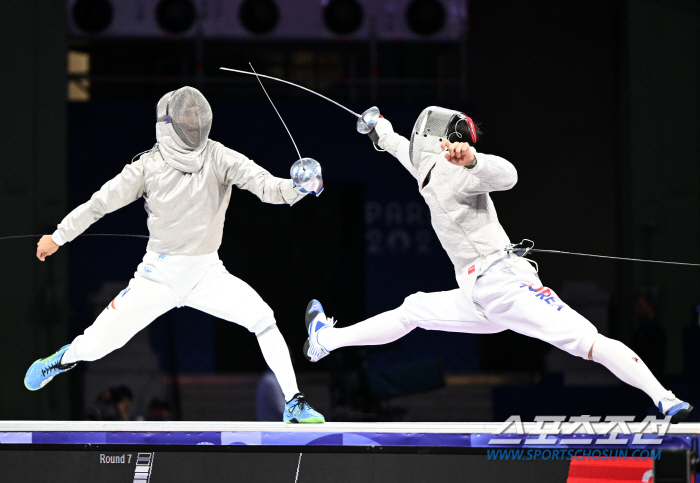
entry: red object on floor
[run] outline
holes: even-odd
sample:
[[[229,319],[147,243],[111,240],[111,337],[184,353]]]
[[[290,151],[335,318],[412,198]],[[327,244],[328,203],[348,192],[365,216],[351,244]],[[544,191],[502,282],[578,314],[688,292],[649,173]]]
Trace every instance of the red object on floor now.
[[[630,457],[626,459],[594,459],[590,458],[572,459],[570,465],[567,483],[600,483],[609,481],[618,482],[653,483],[652,468],[653,470],[653,459],[633,459]]]

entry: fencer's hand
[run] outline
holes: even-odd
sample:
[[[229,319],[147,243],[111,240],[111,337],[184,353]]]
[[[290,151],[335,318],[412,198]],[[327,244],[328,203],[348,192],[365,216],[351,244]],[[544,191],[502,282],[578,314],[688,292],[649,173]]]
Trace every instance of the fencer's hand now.
[[[386,119],[380,116],[374,128],[368,135],[374,144],[378,146],[379,139],[386,135],[394,133],[392,124]]]
[[[56,252],[60,247],[55,243],[50,235],[44,235],[40,240],[37,245],[37,258],[42,261],[45,261],[46,256],[49,256]]]
[[[393,134],[393,127],[390,121],[384,117],[380,117],[377,122],[374,129],[377,133],[379,137],[389,134]]]
[[[468,166],[474,163],[475,157],[468,143],[456,142],[458,143],[452,143],[445,139],[441,143],[441,150],[445,152],[445,157],[449,162],[458,166]]]

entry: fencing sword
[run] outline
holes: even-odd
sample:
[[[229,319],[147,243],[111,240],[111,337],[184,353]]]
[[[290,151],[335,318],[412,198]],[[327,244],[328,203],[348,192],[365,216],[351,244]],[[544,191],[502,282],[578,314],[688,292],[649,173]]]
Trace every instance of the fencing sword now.
[[[310,158],[302,158],[298,148],[287,126],[263,85],[259,78],[268,76],[257,74],[251,63],[250,66],[253,72],[239,71],[244,73],[256,76],[262,88],[285,128],[293,144],[299,158],[292,167],[291,174],[295,183],[303,187],[302,183],[307,186],[309,181],[317,172],[319,179],[321,174],[320,166],[317,161]],[[142,238],[149,239],[148,235],[122,234],[81,234],[80,237],[91,236],[116,237],[123,237]],[[46,234],[32,234],[28,235],[16,235],[0,237],[0,241],[15,239],[32,238],[40,238]],[[320,186],[314,186],[317,191],[308,191],[317,196],[323,191],[322,179],[320,179]],[[333,100],[327,99],[352,113],[358,117],[361,117]],[[296,86],[306,90],[310,90],[300,86]],[[300,183],[296,183],[298,179],[302,179]],[[325,97],[317,93],[321,97]],[[275,79],[284,82],[280,79]]]
[[[307,158],[302,158],[290,132],[260,80],[261,77],[288,84],[316,95],[334,104],[357,117],[357,131],[365,135],[373,130],[380,116],[379,110],[376,106],[368,109],[361,115],[331,99],[317,92],[297,84],[278,78],[257,73],[239,70],[224,67],[220,67],[221,70],[256,76],[261,86],[274,108],[288,133],[300,158],[294,165]],[[617,260],[684,266],[693,266],[700,267],[700,264],[695,263],[663,261],[580,253],[555,250],[535,249],[532,240],[524,239],[520,243],[507,245],[506,251],[522,258],[530,252],[549,253]],[[81,236],[105,236],[148,238],[150,236],[126,234],[81,234]],[[32,237],[40,237],[44,235],[18,235],[12,236],[0,237],[0,241]],[[301,163],[300,170],[307,172],[306,167]]]
[[[251,63],[252,72],[234,70],[221,67],[222,70],[228,70],[256,76],[262,88],[284,126],[290,138],[299,157],[290,170],[290,174],[296,185],[318,197],[323,190],[323,184],[320,164],[311,158],[302,158],[292,135],[261,81],[260,77],[268,78],[292,85],[315,94],[333,103],[349,112],[358,118],[357,125],[358,131],[365,134],[371,131],[379,118],[379,110],[375,107],[371,108],[364,112],[362,116],[334,101],[316,92],[299,85],[280,79],[256,73]],[[129,237],[150,239],[148,235],[120,234],[81,234],[81,236]],[[0,237],[0,241],[27,238],[40,238],[46,234],[16,235]]]
[[[250,62],[248,62],[253,72],[261,86],[266,96],[270,102],[273,108],[277,114],[286,130],[293,144],[298,156],[298,159],[302,159],[300,152],[288,128],[281,115],[277,109],[263,85],[259,75],[257,73]]]
[[[280,119],[288,134],[293,144],[298,156],[298,160],[293,164],[290,170],[290,176],[293,182],[293,186],[303,193],[310,193],[318,197],[323,190],[323,183],[321,166],[317,161],[311,158],[302,158],[292,135],[278,110],[265,88],[257,73],[250,62],[249,63],[251,68],[266,96]]]
[[[356,113],[350,109],[335,101],[317,92],[305,87],[283,79],[256,73],[255,71],[251,72],[223,67],[219,70],[223,70],[248,75],[255,75],[262,86],[262,83],[259,78],[262,77],[284,83],[301,89],[316,95],[332,103],[348,112],[358,118],[357,123],[357,131],[363,134],[367,134],[373,130],[380,116],[379,108],[375,107],[368,108],[362,115]],[[505,250],[518,256],[524,256],[530,252],[551,253],[607,259],[654,263],[687,266],[700,266],[700,264],[640,259],[600,255],[579,253],[555,250],[534,249],[534,243],[530,240],[524,240],[517,244],[509,244]],[[529,242],[528,246],[525,242]]]
[[[368,134],[373,130],[380,117],[380,112],[378,108],[374,106],[364,111],[361,115],[357,113],[337,102],[317,92],[303,86],[278,78],[257,73],[222,67],[219,68],[222,70],[249,75],[254,75],[258,77],[262,77],[291,85],[316,95],[332,103],[348,112],[357,118],[357,123],[356,127],[358,132],[362,134]]]

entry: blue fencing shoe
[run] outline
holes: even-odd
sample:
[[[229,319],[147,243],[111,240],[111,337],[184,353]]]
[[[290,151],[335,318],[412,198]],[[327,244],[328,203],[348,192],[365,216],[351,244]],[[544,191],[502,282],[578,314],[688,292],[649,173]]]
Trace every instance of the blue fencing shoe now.
[[[678,423],[685,419],[689,413],[693,410],[693,406],[686,402],[682,401],[676,397],[673,393],[669,391],[669,395],[658,402],[658,409],[666,416],[671,416],[671,423],[674,424]]]
[[[283,415],[283,419],[285,423],[325,423],[325,418],[308,403],[303,393],[297,393],[290,401],[286,403],[285,409]]]
[[[77,365],[77,363],[67,364],[60,364],[63,355],[70,346],[70,344],[63,347],[56,353],[44,359],[38,360],[31,365],[26,374],[24,379],[25,387],[31,391],[35,391],[43,387],[47,384],[57,375],[71,369]]]
[[[327,320],[322,305],[315,299],[308,303],[306,311],[305,322],[308,335],[308,340],[304,343],[303,352],[307,359],[312,362],[316,362],[329,354],[329,350],[319,343],[318,336],[320,330],[335,326],[335,321],[331,318]]]

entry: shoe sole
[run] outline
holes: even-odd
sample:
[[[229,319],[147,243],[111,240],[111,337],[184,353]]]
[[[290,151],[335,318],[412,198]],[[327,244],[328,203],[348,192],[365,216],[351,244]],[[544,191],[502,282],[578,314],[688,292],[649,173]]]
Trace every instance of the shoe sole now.
[[[51,382],[55,375],[53,376],[48,377],[50,378],[45,379],[41,382],[40,386],[36,388],[32,388],[27,385],[26,380],[24,383],[25,386],[28,390],[33,391],[37,391],[41,389],[46,386],[49,382]]]
[[[311,309],[315,300],[313,300],[308,303],[305,313],[305,324],[307,332],[308,335],[309,331],[309,328],[311,323],[318,313],[318,311],[314,311],[310,313],[309,312]]]
[[[693,409],[694,409],[693,406],[689,405],[690,406],[686,409],[682,409],[672,416],[671,421],[672,424],[676,424],[679,423],[684,420]]]
[[[27,389],[31,391],[37,391],[41,389],[47,385],[55,376],[52,376],[42,381],[39,387],[33,388],[29,387],[26,380],[26,377],[24,381],[23,381],[26,388]],[[37,363],[42,361],[42,359],[39,359],[32,364],[32,366]],[[31,370],[31,365],[30,368]]]
[[[308,354],[310,344],[308,339],[310,335],[309,330],[311,323],[316,316],[320,312],[314,311],[310,313],[308,312],[311,310],[314,300],[313,300],[308,303],[305,313],[305,323],[307,334],[307,339],[304,344],[303,349],[304,356],[311,362],[311,358]]]
[[[285,421],[285,423],[290,424],[310,424],[325,423],[325,419],[316,417],[312,417],[314,418],[310,418],[302,420],[298,420],[294,419],[287,421]]]

